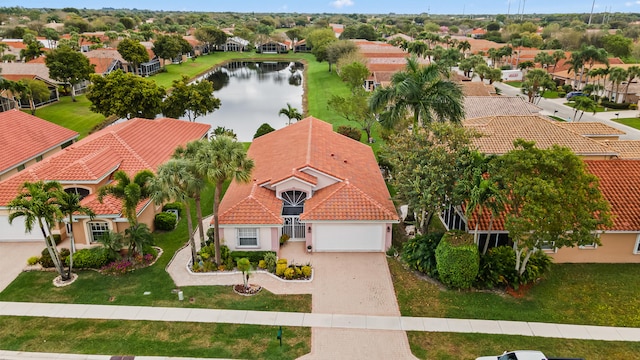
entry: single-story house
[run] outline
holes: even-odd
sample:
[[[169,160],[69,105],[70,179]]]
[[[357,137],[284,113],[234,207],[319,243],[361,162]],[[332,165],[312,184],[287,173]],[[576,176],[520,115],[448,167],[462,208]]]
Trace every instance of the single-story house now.
[[[38,101],[34,101],[34,105],[36,108],[50,103],[59,101],[59,94],[58,87],[60,83],[51,81],[41,77],[37,75],[21,74],[4,74],[2,77],[5,79],[16,82],[24,80],[33,80],[40,81],[46,85],[49,91],[49,97],[45,99],[41,99]],[[17,95],[14,96],[21,109],[22,108],[27,109],[31,107],[30,103],[28,99],[23,97],[19,99]]]
[[[464,119],[461,123],[465,127],[475,130],[483,136],[473,139],[473,143],[479,151],[485,154],[502,155],[515,148],[513,142],[518,139],[523,139],[529,141],[534,141],[539,148],[547,148],[553,145],[565,146],[584,159],[612,159],[618,156],[617,152],[603,143],[563,127],[560,123],[546,118],[537,114],[517,115],[491,116]]]
[[[285,44],[277,41],[272,40],[261,44],[256,44],[256,52],[261,53],[267,54],[286,53],[289,51],[289,47]]]
[[[309,117],[294,124],[255,139],[248,150],[248,157],[255,161],[251,183],[232,182],[220,204],[219,217],[221,239],[231,250],[279,250],[279,238],[284,234],[290,235],[291,241],[304,241],[308,249],[315,252],[383,252],[391,246],[391,224],[399,222],[399,217],[387,189],[373,152],[369,146],[334,132],[331,124]]]
[[[486,95],[474,96],[465,96],[463,101],[465,116],[467,119],[500,115],[534,115],[539,113],[542,109],[536,105],[526,101],[523,97],[497,96],[491,96],[482,83],[465,83],[462,89],[479,90],[475,93],[482,93],[483,89]],[[467,87],[468,84],[481,84],[480,88],[476,86]]]
[[[311,47],[307,42],[306,39],[305,39],[298,41],[294,41],[294,45],[293,48],[294,52],[310,52],[312,48]]]
[[[236,36],[227,38],[226,43],[220,46],[221,50],[226,52],[229,51],[241,52],[248,51],[250,42],[249,41]]]
[[[551,245],[542,249],[558,263],[640,263],[640,196],[640,160],[632,160],[615,159],[611,160],[585,160],[587,171],[598,177],[600,189],[604,197],[610,203],[613,222],[613,227],[597,231],[601,245],[595,244],[575,247],[555,248]],[[469,219],[465,217],[462,210],[450,208],[441,214],[441,218],[448,229],[461,229],[466,231],[473,232],[478,220],[479,238],[479,248],[483,247],[487,237],[490,215],[487,210],[480,216],[475,215]],[[503,217],[497,217],[493,222],[489,247],[500,246],[509,246],[513,244],[505,230]]]
[[[113,181],[112,176],[118,170],[122,170],[132,177],[138,172],[145,169],[156,170],[158,166],[169,159],[178,146],[183,146],[188,142],[206,137],[210,129],[210,125],[166,118],[151,120],[137,118],[114,125],[94,133],[33,165],[5,179],[0,182],[0,241],[42,241],[42,234],[37,230],[25,232],[23,220],[17,219],[10,225],[8,221],[9,210],[7,205],[16,195],[25,181],[44,181],[55,180],[60,182],[66,191],[78,193],[81,197],[81,204],[90,208],[95,212],[96,216],[93,220],[86,216],[77,216],[72,225],[75,241],[79,244],[91,244],[108,230],[120,232],[129,227],[127,219],[122,215],[122,202],[111,196],[106,196],[101,204],[97,198],[97,192],[100,187]],[[139,221],[148,225],[153,229],[153,221],[155,214],[161,211],[161,207],[148,200],[142,200],[137,208]],[[51,232],[66,238],[65,226],[58,226]]]
[[[0,159],[0,181],[5,179],[44,159],[49,157],[74,143],[78,137],[78,133],[32,115],[14,109],[0,113],[0,146],[3,150],[3,155]]]

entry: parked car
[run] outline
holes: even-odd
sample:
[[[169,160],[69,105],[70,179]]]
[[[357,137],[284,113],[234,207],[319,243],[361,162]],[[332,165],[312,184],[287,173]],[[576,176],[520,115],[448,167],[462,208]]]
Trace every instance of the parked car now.
[[[542,352],[533,350],[518,350],[514,351],[505,351],[502,355],[492,356],[485,356],[476,358],[476,360],[585,360],[578,358],[547,358]]]
[[[585,96],[583,92],[579,91],[573,91],[571,92],[570,92],[566,95],[566,99],[569,100],[574,97],[579,96]]]

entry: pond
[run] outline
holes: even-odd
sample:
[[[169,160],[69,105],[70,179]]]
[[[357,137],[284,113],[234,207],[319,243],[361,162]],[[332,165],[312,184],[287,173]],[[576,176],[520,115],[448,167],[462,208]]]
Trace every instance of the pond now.
[[[295,62],[265,62],[233,61],[217,67],[198,79],[212,80],[214,87],[214,95],[221,100],[221,107],[212,113],[205,116],[198,117],[196,121],[212,125],[212,130],[220,126],[234,130],[240,142],[250,142],[258,128],[264,123],[268,123],[276,130],[288,125],[288,117],[278,114],[281,108],[286,108],[288,103],[302,114],[303,88],[303,64]]]

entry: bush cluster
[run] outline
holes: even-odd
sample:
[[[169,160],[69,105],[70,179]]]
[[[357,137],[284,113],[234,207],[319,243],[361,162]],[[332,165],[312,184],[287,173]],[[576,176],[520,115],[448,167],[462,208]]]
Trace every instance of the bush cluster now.
[[[252,264],[257,265],[259,261],[264,259],[267,253],[271,253],[275,256],[275,252],[269,251],[230,251],[230,257],[235,261],[241,258],[248,258]]]
[[[73,258],[74,268],[100,269],[116,259],[112,257],[111,258],[109,250],[103,247],[96,247],[90,248],[82,249],[73,254]],[[69,264],[69,259],[67,259],[66,263]]]
[[[609,109],[625,110],[629,109],[630,104],[628,103],[618,103],[610,101],[606,99],[602,99],[600,104],[604,107],[611,108]]]
[[[145,255],[137,255],[132,259],[124,259],[112,262],[101,268],[101,272],[104,274],[113,275],[121,275],[139,268],[145,267],[150,265],[154,260],[153,256],[150,253]]]
[[[406,241],[403,246],[402,251],[402,259],[414,270],[416,270],[426,274],[437,279],[438,276],[435,251],[442,238],[445,233],[429,233],[429,234],[417,236]]]
[[[184,206],[185,205],[180,202],[172,202],[164,205],[162,209],[163,212],[169,210],[178,210],[178,213],[180,217],[184,216],[184,210],[185,210]]]
[[[515,288],[521,285],[530,283],[535,281],[549,271],[552,263],[552,259],[542,251],[537,251],[532,254],[529,259],[524,273],[519,277],[515,269],[516,261],[515,251],[512,247],[504,246],[500,246],[489,250],[481,259],[480,271],[478,277],[478,285],[489,288],[507,286],[511,286]],[[525,259],[526,253],[523,253],[521,259]]]
[[[162,212],[155,215],[154,221],[154,225],[157,230],[166,231],[172,231],[175,227],[177,222],[177,218],[175,214],[166,212]]]
[[[443,237],[436,249],[436,259],[438,272],[440,280],[446,285],[453,288],[468,289],[473,285],[478,274],[479,268],[479,253],[477,247],[473,242],[472,234],[455,232],[457,233],[448,232]]]
[[[41,251],[41,256],[38,261],[43,268],[51,268],[55,267],[55,266],[47,248],[46,247]],[[62,262],[65,264],[70,253],[70,250],[66,248],[62,248],[59,252],[60,257]]]
[[[337,132],[354,140],[359,141],[361,137],[361,133],[360,129],[350,126],[342,125],[338,127]]]

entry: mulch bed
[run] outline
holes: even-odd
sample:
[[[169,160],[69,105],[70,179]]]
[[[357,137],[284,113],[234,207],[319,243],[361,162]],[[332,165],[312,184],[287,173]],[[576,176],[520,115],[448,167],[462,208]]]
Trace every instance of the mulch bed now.
[[[246,287],[242,284],[237,284],[239,285],[234,285],[233,288],[234,292],[240,295],[245,296],[251,296],[255,295],[259,292],[261,291],[262,287],[258,285],[253,284],[249,284],[249,286],[245,288]]]

